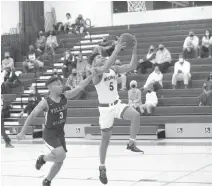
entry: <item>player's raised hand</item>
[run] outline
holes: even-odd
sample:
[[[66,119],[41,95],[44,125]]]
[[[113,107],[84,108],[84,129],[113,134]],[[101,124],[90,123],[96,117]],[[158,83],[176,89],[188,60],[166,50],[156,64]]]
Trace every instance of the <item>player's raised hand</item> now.
[[[126,42],[121,43],[119,42],[118,42],[115,47],[115,49],[118,53],[119,52],[125,48],[126,46]]]
[[[16,137],[18,141],[19,140],[24,139],[25,138],[25,134],[21,132],[19,133],[18,133]]]

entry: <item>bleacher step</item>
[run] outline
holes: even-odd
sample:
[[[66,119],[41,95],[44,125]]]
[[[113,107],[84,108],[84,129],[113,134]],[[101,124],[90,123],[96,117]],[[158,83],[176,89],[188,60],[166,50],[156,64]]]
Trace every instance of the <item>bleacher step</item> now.
[[[156,125],[168,123],[211,123],[212,119],[212,115],[191,115],[193,116],[187,115],[179,115],[177,116],[141,116],[141,125]],[[66,124],[69,125],[74,123],[75,124],[90,124],[98,126],[99,124],[99,118],[97,117],[88,117],[84,118],[80,117],[67,117]],[[114,126],[129,126],[130,122],[130,121],[115,119],[114,124]],[[45,120],[45,118],[43,117],[37,117],[32,123],[32,125],[40,125],[44,124]],[[21,118],[20,120],[19,118],[19,123],[22,124],[24,123],[26,119],[25,118]]]

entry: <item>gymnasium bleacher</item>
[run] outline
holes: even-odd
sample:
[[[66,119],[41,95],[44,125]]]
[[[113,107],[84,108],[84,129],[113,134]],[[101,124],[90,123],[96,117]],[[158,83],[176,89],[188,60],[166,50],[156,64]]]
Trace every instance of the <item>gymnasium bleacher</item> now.
[[[172,65],[177,61],[178,55],[182,50],[184,40],[191,28],[200,39],[207,28],[212,28],[212,19],[209,20],[184,21],[178,22],[157,23],[125,26],[90,28],[91,36],[81,37],[77,37],[67,34],[57,36],[61,42],[63,47],[56,50],[56,55],[54,61],[54,67],[52,67],[52,61],[44,60],[46,72],[41,77],[39,74],[37,81],[38,90],[42,95],[48,91],[44,85],[46,80],[52,75],[53,68],[57,68],[62,75],[61,67],[62,63],[60,59],[67,48],[71,48],[71,51],[77,54],[81,50],[84,56],[89,56],[94,46],[96,46],[103,36],[107,36],[111,40],[115,38],[115,35],[119,35],[126,32],[135,35],[138,41],[138,54],[139,58],[145,55],[150,44],[157,46],[161,43],[172,53]],[[168,73],[164,74],[164,83],[163,98],[159,99],[159,106],[153,116],[141,116],[141,122],[138,139],[153,139],[157,138],[158,131],[164,130],[164,124],[169,123],[173,124],[178,123],[211,123],[212,119],[212,107],[198,107],[198,97],[202,90],[202,86],[208,75],[212,70],[212,59],[190,59],[192,79],[188,90],[184,90],[180,83],[177,90],[172,90],[171,79],[173,72],[173,66],[169,68]],[[75,125],[85,127],[85,137],[91,139],[98,139],[100,136],[100,131],[98,125],[98,106],[97,95],[94,87],[91,82],[86,88],[86,95],[84,100],[68,100],[68,112],[67,125]],[[26,105],[29,88],[34,81],[34,74],[30,73],[21,75],[21,79],[24,85],[24,89],[18,88],[13,88],[13,95],[7,95],[7,99],[12,101],[11,118],[5,118],[5,127],[10,129],[11,135],[15,134],[24,123],[26,117],[19,119],[18,115],[21,111],[21,104]],[[129,132],[129,121],[115,120],[113,132],[114,134],[113,139],[125,139]],[[41,129],[44,122],[44,117],[41,113],[38,118],[34,121],[31,129],[28,133],[30,137],[34,131]],[[119,57],[124,64],[129,63],[132,52],[132,46],[128,46],[125,50],[121,52]],[[148,74],[134,75],[132,74],[128,76],[128,81],[135,79],[138,83],[138,87],[143,86]],[[127,92],[121,91],[119,93],[122,100],[127,103]],[[15,63],[17,69],[22,69],[22,62]]]

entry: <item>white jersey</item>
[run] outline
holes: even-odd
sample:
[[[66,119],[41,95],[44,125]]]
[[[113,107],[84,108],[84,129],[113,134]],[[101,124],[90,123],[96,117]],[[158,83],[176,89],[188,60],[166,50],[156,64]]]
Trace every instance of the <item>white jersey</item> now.
[[[95,86],[97,92],[99,103],[106,104],[114,103],[115,101],[119,99],[119,97],[117,89],[117,79],[116,74],[113,70],[111,68],[109,73],[103,73],[101,81],[96,85]]]

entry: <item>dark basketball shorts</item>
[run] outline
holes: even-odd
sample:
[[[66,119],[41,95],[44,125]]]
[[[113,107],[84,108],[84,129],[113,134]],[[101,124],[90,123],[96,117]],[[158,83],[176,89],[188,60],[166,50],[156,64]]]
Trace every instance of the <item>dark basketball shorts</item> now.
[[[64,131],[60,132],[55,131],[57,130],[51,129],[47,129],[45,128],[43,132],[43,138],[45,142],[49,149],[53,150],[54,149],[58,147],[61,147],[61,145],[64,149],[66,153],[67,151],[65,137]]]

